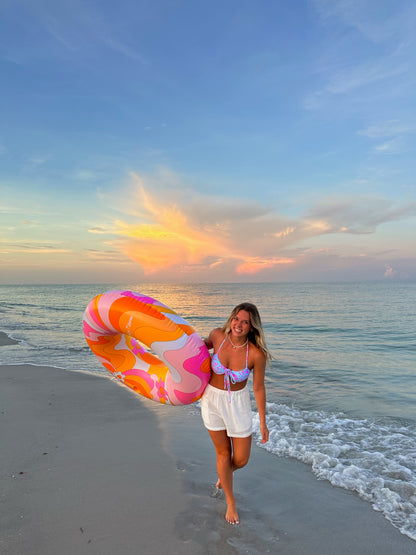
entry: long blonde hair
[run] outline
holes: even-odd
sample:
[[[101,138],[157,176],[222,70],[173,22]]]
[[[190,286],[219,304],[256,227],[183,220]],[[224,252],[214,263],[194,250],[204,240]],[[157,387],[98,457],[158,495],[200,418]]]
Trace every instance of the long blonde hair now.
[[[248,334],[249,341],[255,345],[265,356],[267,361],[271,362],[272,356],[266,345],[261,318],[258,309],[254,304],[247,302],[243,302],[236,306],[232,311],[226,322],[222,328],[222,331],[227,335],[231,329],[231,322],[240,310],[243,310],[249,313],[251,328]]]

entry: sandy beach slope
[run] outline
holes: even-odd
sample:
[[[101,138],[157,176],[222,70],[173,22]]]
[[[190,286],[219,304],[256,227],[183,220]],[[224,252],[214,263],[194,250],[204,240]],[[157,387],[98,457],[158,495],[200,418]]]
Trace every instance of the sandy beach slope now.
[[[133,394],[103,377],[29,365],[25,366],[0,366],[1,466],[1,519],[0,554],[58,555],[90,554],[164,553],[167,548],[173,553],[196,553],[199,546],[177,538],[175,531],[176,513],[185,510],[186,499],[181,493],[180,479],[173,459],[162,448],[156,419]]]
[[[351,493],[318,481],[307,466],[288,459],[279,459],[254,446],[252,459],[247,467],[236,474],[235,487],[240,510],[241,526],[233,527],[224,522],[225,500],[210,497],[215,479],[215,460],[208,436],[202,425],[197,407],[163,407],[139,397],[105,377],[44,367],[0,365],[0,400],[1,454],[0,553],[12,555],[135,554],[193,554],[276,553],[289,555],[378,554],[415,554],[416,544],[397,530],[367,504]]]

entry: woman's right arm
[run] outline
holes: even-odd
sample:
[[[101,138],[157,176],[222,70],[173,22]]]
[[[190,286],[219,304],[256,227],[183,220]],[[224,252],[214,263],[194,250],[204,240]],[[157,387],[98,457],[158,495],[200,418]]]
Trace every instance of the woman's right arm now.
[[[213,348],[213,344],[211,338],[210,340],[210,335],[208,338],[204,338],[203,340],[205,344],[208,349],[209,350]]]

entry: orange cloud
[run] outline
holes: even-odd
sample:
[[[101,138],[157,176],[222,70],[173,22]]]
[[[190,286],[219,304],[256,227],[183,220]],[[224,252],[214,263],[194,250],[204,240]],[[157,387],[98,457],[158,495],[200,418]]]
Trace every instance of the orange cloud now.
[[[227,247],[217,241],[213,240],[212,231],[192,220],[188,214],[176,205],[168,205],[148,192],[140,183],[138,187],[140,211],[151,223],[132,224],[120,220],[116,221],[113,232],[120,237],[115,244],[129,257],[139,263],[147,274],[156,272],[164,268],[187,265],[204,264],[209,257],[228,254]]]
[[[283,264],[294,264],[295,260],[292,258],[281,258],[259,259],[254,258],[252,259],[248,259],[243,262],[236,267],[236,272],[239,274],[255,274],[263,270],[270,269]]]
[[[357,235],[370,233],[377,224],[406,216],[414,210],[413,206],[394,208],[382,201],[376,202],[372,198],[361,204],[355,199],[327,198],[326,202],[311,209],[301,218],[295,219],[282,216],[254,202],[203,195],[185,187],[175,175],[165,171],[160,180],[134,176],[133,187],[129,193],[118,196],[114,204],[123,215],[114,222],[110,233],[115,237],[107,243],[141,266],[145,274],[157,274],[158,278],[177,276],[219,277],[223,276],[265,274],[275,269],[295,267],[305,263],[304,256],[313,245],[320,250],[325,246],[323,236],[331,236],[330,244],[335,244],[335,235]],[[104,228],[98,226],[89,228],[96,233],[104,232]],[[125,206],[119,206],[125,200]]]

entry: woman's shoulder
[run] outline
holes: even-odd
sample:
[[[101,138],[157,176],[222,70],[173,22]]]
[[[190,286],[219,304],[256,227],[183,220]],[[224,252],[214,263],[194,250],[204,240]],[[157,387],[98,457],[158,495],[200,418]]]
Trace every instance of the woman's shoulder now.
[[[221,328],[218,328],[214,329],[210,332],[208,337],[204,339],[204,342],[208,349],[210,349],[214,348],[215,351],[218,347],[219,343],[223,340],[224,335],[225,335]]]
[[[258,347],[253,343],[250,340],[250,345],[251,357],[252,355],[254,361],[257,362],[261,362],[266,361],[266,356],[264,352]]]
[[[224,339],[225,335],[224,330],[223,332],[222,328],[216,328],[212,330],[209,336],[212,342],[221,341]]]

